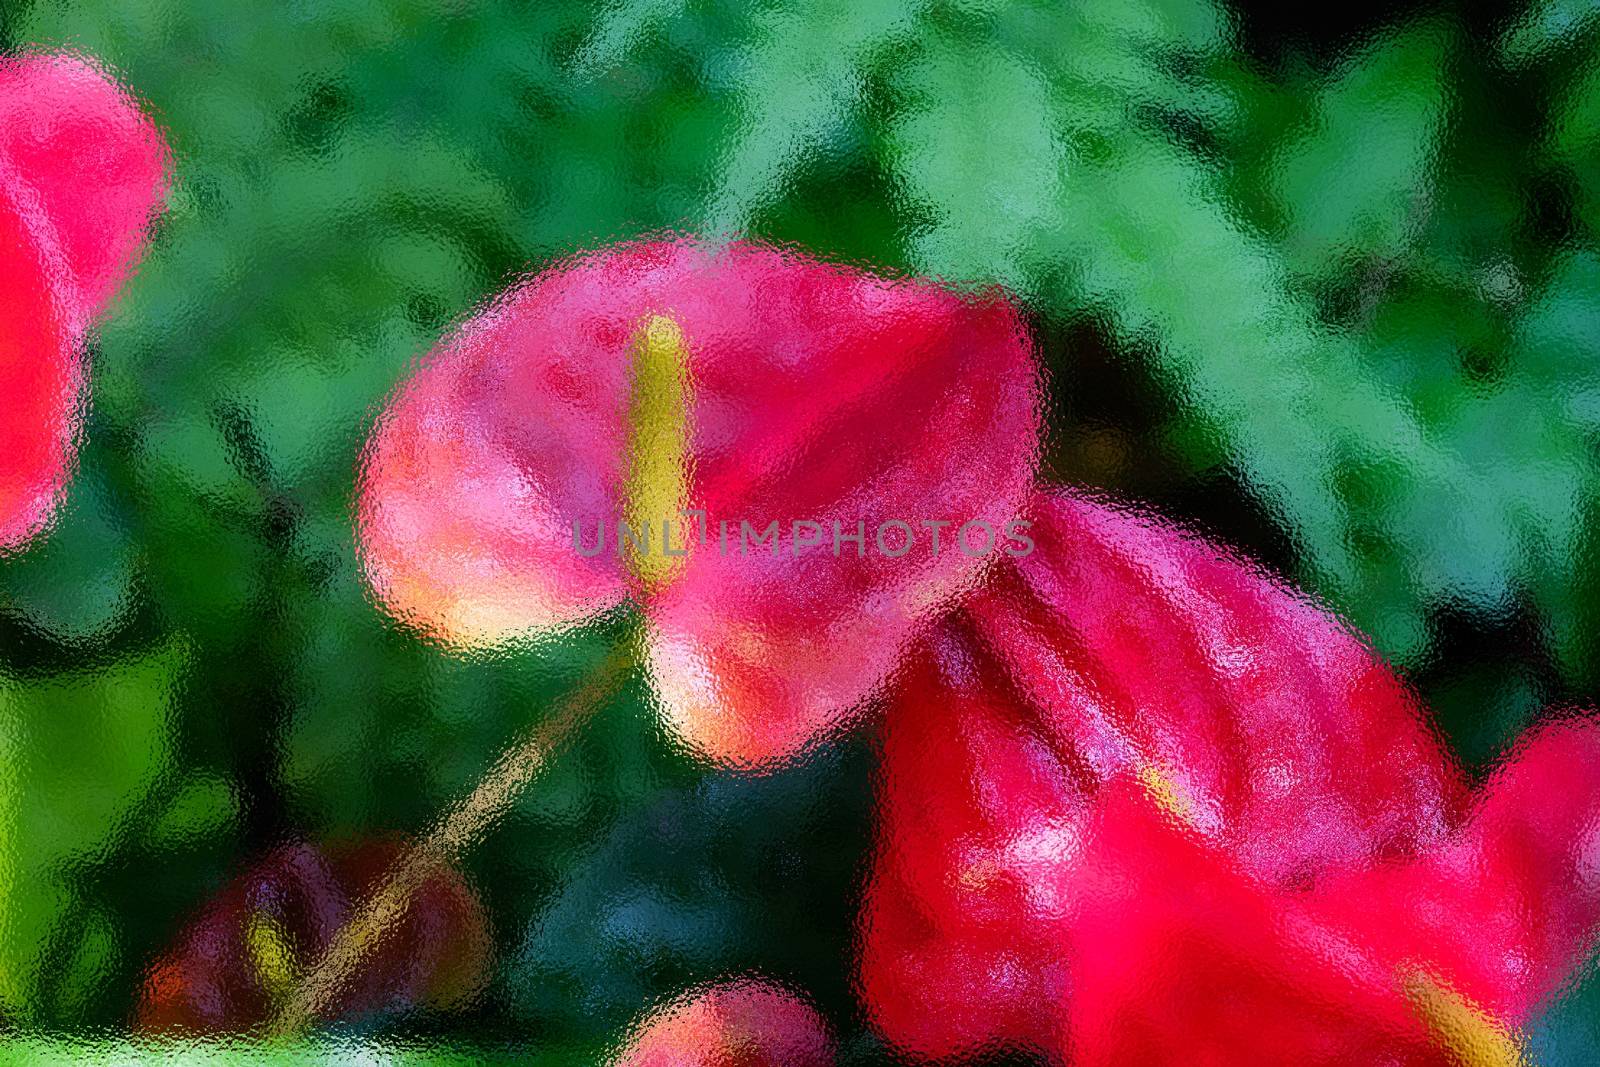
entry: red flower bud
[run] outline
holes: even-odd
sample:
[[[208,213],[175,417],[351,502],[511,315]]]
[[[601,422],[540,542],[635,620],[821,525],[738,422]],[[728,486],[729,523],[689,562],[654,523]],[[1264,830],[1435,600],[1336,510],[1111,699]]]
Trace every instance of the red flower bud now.
[[[176,943],[148,972],[138,1013],[141,1030],[239,1033],[259,1027],[273,1015],[350,916],[353,907],[370,895],[402,849],[400,842],[384,840],[322,850],[304,844],[279,847],[225,887],[181,932]],[[448,1008],[469,1000],[486,977],[491,949],[487,917],[474,891],[455,871],[441,868],[414,893],[402,923],[366,956],[357,980],[339,996],[337,1018],[419,1007]]]
[[[826,1067],[833,1062],[832,1043],[825,1023],[812,1007],[795,994],[774,983],[741,978],[678,997],[649,1014],[637,1024],[626,1045],[612,1061],[613,1067]]]

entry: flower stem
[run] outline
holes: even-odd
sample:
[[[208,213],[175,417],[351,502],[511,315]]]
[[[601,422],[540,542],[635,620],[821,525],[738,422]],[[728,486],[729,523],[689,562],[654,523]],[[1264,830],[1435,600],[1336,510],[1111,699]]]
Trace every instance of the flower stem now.
[[[582,726],[618,688],[637,661],[632,641],[624,641],[579,688],[506,750],[465,797],[450,807],[415,845],[402,854],[375,891],[334,935],[324,952],[295,987],[266,1029],[271,1036],[290,1036],[304,1032],[333,1008],[340,994],[352,983],[365,956],[400,926],[414,893],[432,874],[465,856],[512,805],[524,789],[541,773],[558,748]]]

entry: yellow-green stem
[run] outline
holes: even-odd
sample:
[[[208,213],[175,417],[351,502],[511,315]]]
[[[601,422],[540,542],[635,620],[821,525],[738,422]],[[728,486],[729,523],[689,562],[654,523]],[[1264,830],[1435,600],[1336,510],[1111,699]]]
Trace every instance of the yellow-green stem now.
[[[319,959],[306,972],[267,1027],[269,1035],[286,1036],[302,1033],[331,1012],[341,992],[349,986],[367,955],[400,926],[414,893],[432,873],[466,856],[546,766],[554,753],[614,693],[637,661],[632,642],[625,642],[573,693],[501,755],[471,792],[445,812],[425,835],[399,858],[375,891],[336,933]]]

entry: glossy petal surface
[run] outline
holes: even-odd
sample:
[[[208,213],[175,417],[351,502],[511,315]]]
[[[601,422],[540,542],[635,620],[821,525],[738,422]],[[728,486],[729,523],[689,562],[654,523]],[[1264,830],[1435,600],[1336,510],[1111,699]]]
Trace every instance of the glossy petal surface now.
[[[14,205],[25,213],[41,211],[54,233],[37,239],[56,245],[45,253],[54,286],[64,291],[60,298],[73,309],[78,328],[109,303],[137,257],[148,228],[167,191],[168,151],[164,138],[133,96],[95,63],[73,54],[36,54],[0,61],[0,170]],[[68,277],[53,274],[64,265]]]
[[[84,330],[111,299],[145,239],[147,226],[165,191],[166,147],[156,128],[121,87],[88,61],[65,53],[0,59],[0,321],[0,516],[0,551],[20,545],[49,520],[68,474],[85,403],[80,343]]]
[[[1361,939],[1381,946],[1396,969],[1419,968],[1508,1025],[1521,1026],[1577,976],[1593,950],[1600,903],[1600,730],[1590,718],[1545,723],[1524,737],[1485,786],[1469,818],[1453,837],[1410,864],[1382,868],[1330,883],[1315,905],[1325,920],[1358,931]]]
[[[961,629],[950,624],[912,654],[887,709],[882,738],[877,849],[861,917],[861,992],[872,1018],[889,1041],[922,1056],[952,1056],[1000,1044],[1055,1048],[1062,1040],[1060,1012],[1072,989],[1064,949],[1070,928],[1061,889],[1071,877],[1092,807],[1094,786],[1085,769],[1032,721],[999,666]]]
[[[0,420],[0,551],[24,542],[49,519],[64,480],[78,423],[77,402],[82,372],[61,309],[53,297],[35,245],[17,213],[0,206],[0,240],[6,253],[0,256],[0,397],[4,398],[7,416]]]
[[[878,682],[917,629],[992,558],[1032,470],[1036,448],[1035,370],[1017,313],[999,297],[963,297],[925,282],[880,277],[773,247],[676,239],[616,247],[559,264],[502,297],[447,340],[394,397],[369,447],[362,493],[361,534],[369,579],[390,612],[445,642],[492,646],[583,621],[632,595],[650,619],[649,661],[669,722],[694,748],[728,763],[757,763],[789,755],[823,732]],[[691,519],[638,514],[631,474],[658,439],[635,435],[643,387],[684,391],[683,505],[704,512],[704,537],[685,537]],[[661,552],[661,522],[673,522],[672,547],[688,554],[664,582],[646,582],[621,549],[617,523],[629,517],[651,524],[653,552]],[[641,334],[664,319],[683,340],[683,380],[642,383],[636,367]],[[953,544],[955,527],[975,519],[994,530],[986,553],[963,553]],[[873,542],[880,524],[897,519],[910,525],[915,542],[904,554],[896,527],[886,534],[887,554]],[[922,521],[953,523],[937,552]],[[778,533],[764,545],[755,540],[774,522]]]
[[[1373,946],[1342,931],[1307,922],[1297,909],[1299,898],[1264,885],[1240,871],[1227,855],[1206,845],[1137,783],[1124,780],[1107,789],[1072,879],[1072,930],[1061,947],[1071,957],[1072,992],[1062,1007],[1066,1054],[1072,1063],[1108,1067],[1114,1064],[1346,1064],[1440,1065],[1452,1063],[1408,1001],[1399,977],[1371,958]]]
[[[988,1047],[1028,1046],[1081,1063],[1451,1062],[1446,1050],[1474,1041],[1505,1054],[1534,1009],[1576,972],[1600,916],[1591,866],[1600,796],[1600,732],[1581,722],[1542,732],[1519,751],[1468,810],[1459,778],[1433,744],[1402,685],[1333,619],[1255,570],[1193,536],[1083,496],[1057,494],[1036,506],[1038,553],[1017,561],[913,656],[886,713],[878,850],[862,920],[862,990],[879,1028],[900,1048],[942,1058]]]
[[[1157,777],[1191,821],[1239,857],[1248,871],[1275,883],[1306,886],[1324,872],[1409,853],[1440,834],[1464,801],[1463,783],[1406,688],[1359,637],[1326,611],[1223,548],[1137,509],[1072,492],[1041,493],[1034,508],[1036,551],[1012,563],[967,606],[973,629],[1006,667],[1010,680],[1053,739],[1100,780],[1125,772]]]

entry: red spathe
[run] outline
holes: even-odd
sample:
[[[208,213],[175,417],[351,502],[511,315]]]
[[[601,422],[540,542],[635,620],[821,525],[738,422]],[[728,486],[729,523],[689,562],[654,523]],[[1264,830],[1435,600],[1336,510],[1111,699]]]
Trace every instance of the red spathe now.
[[[165,194],[168,155],[161,135],[125,90],[89,61],[73,55],[49,54],[0,59],[0,411],[0,551],[19,547],[50,521],[68,476],[86,400],[81,344],[84,332],[109,302],[136,258],[153,215]]]
[[[668,724],[697,751],[732,765],[754,765],[788,757],[831,728],[883,678],[920,627],[974,580],[988,561],[956,550],[950,526],[936,555],[926,529],[916,550],[886,555],[872,541],[880,523],[982,520],[1002,532],[1027,490],[1036,458],[1039,414],[1035,361],[1017,312],[1000,296],[965,297],[923,280],[887,278],[765,245],[675,238],[617,246],[569,259],[510,291],[446,340],[397,393],[381,418],[365,458],[359,521],[365,568],[376,594],[391,613],[438,640],[469,647],[494,647],[582,623],[632,596],[648,616],[646,657]],[[705,513],[706,531],[671,578],[653,585],[638,579],[612,543],[617,521],[627,513],[635,343],[645,322],[668,317],[682,332],[687,423],[682,502]],[[818,523],[824,545],[796,555],[788,535],[796,520]],[[779,550],[740,543],[745,521],[758,531],[777,521],[784,541]],[[574,522],[590,546],[603,524],[607,548],[590,559],[573,547]],[[833,545],[834,523],[851,536],[864,524],[866,543]]]
[[[884,728],[879,843],[862,917],[862,990],[876,1024],[893,1043],[926,1057],[952,1057],[990,1046],[1029,1046],[1075,1064],[1450,1062],[1451,1040],[1506,1041],[1585,959],[1600,910],[1600,733],[1583,720],[1535,731],[1473,800],[1401,683],[1336,619],[1231,555],[1168,524],[1069,491],[1042,496],[1034,507],[1038,553],[1011,563],[928,639],[894,689]]]

